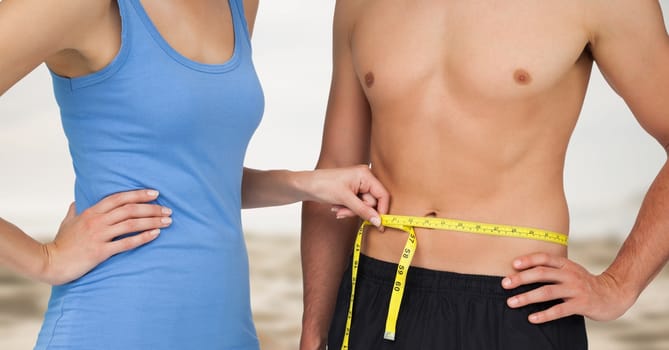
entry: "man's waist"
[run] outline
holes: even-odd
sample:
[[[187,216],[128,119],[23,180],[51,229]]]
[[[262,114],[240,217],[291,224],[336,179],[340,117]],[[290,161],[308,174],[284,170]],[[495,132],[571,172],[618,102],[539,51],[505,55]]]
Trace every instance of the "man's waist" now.
[[[503,237],[521,238],[535,240],[550,242],[566,246],[568,242],[568,236],[564,234],[543,229],[521,226],[479,222],[448,218],[434,217],[402,216],[400,215],[382,215],[382,226],[403,230],[408,232],[409,228],[422,228],[462,232],[476,234]]]
[[[413,249],[416,253],[411,265],[437,270],[476,274],[501,276],[513,271],[511,263],[513,259],[526,254],[540,252],[556,255],[567,255],[567,236],[558,232],[524,226],[515,226],[477,222],[443,218],[423,217],[387,216],[382,220],[386,228],[384,232],[379,232],[374,226],[368,226],[363,236],[362,253],[380,260],[397,263],[406,246],[409,235],[404,224],[412,225],[415,233],[416,243]],[[529,239],[538,235],[543,239]],[[545,240],[544,233],[551,238]]]

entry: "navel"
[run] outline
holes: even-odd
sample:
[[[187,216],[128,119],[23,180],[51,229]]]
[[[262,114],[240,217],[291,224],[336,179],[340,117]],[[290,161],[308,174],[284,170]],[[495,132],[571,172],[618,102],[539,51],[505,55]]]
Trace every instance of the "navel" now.
[[[374,76],[372,72],[368,72],[364,77],[365,83],[368,88],[372,87],[372,86],[374,82]]]
[[[514,79],[518,84],[525,85],[529,84],[532,80],[530,75],[526,70],[522,69],[517,69],[514,73]]]

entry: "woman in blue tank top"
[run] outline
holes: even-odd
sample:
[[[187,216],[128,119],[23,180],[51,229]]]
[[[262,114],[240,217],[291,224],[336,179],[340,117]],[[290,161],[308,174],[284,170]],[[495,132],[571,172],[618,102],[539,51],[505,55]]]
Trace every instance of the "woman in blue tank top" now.
[[[40,244],[11,224],[0,219],[0,264],[39,280],[55,284],[35,349],[259,349],[250,311],[248,259],[241,229],[240,209],[309,200],[335,204],[341,217],[355,213],[380,224],[378,213],[387,208],[388,195],[365,167],[312,172],[262,171],[243,168],[246,147],[262,116],[264,104],[262,91],[251,58],[250,37],[258,0],[192,0],[184,1],[134,0],[3,0],[0,5],[0,95],[43,61],[52,71],[54,89],[76,174],[75,200],[53,243]]]

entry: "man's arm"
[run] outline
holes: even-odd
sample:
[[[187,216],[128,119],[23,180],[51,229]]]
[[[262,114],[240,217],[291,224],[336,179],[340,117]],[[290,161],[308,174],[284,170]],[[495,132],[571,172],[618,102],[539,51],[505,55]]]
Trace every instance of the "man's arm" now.
[[[555,283],[509,299],[509,306],[516,307],[548,300],[561,298],[566,301],[545,311],[530,315],[530,322],[540,323],[574,314],[581,314],[596,320],[610,320],[621,316],[635,301],[639,295],[666,263],[669,257],[669,164],[665,163],[647,193],[633,228],[614,261],[601,275],[595,276],[568,259],[539,254],[522,257],[514,261],[514,268],[523,272],[509,276],[505,287],[510,288],[539,281]],[[644,129],[655,138],[669,153],[669,41],[658,0],[625,1],[621,0],[609,1],[599,0],[592,2],[586,20],[592,34],[590,44],[592,52],[599,67],[609,83],[626,102]]]
[[[307,201],[303,206],[302,215],[302,234],[301,241],[304,288],[304,308],[300,349],[324,349],[340,280],[352,247],[354,235],[359,221],[355,219],[338,220],[333,217],[329,206]],[[370,109],[353,67],[350,45],[350,29],[355,18],[355,0],[339,0],[336,5],[334,18],[333,61],[332,81],[324,128],[321,152],[317,168],[330,168],[369,163]],[[387,209],[379,207],[378,211],[383,215]]]

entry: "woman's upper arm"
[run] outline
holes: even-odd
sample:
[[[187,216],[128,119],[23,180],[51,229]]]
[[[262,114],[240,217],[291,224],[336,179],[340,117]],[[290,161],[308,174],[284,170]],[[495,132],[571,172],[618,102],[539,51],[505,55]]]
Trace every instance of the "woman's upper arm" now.
[[[666,149],[669,145],[669,37],[664,23],[660,6],[657,0],[640,0],[636,1],[614,0],[598,0],[593,2],[597,8],[590,8],[592,29],[591,48],[597,64],[609,83],[626,102],[644,129],[656,138]]]
[[[355,19],[357,0],[338,0],[335,9],[333,32],[333,58],[332,79],[324,127],[319,167],[338,167],[359,164],[369,163],[369,146],[371,115],[370,107],[355,71],[351,49],[350,40],[351,32]]]
[[[50,57],[65,49],[76,49],[80,39],[94,22],[97,14],[106,9],[109,1],[95,0],[5,0],[0,2],[0,95],[40,64],[46,61]]]

